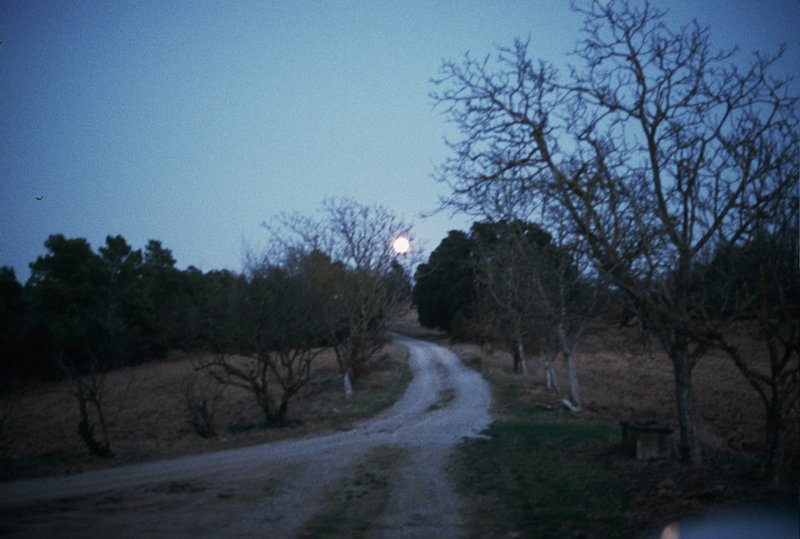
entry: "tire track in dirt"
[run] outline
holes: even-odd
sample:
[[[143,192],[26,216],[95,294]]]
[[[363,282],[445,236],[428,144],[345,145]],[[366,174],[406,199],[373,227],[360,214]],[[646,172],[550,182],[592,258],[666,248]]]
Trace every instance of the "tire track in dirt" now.
[[[132,465],[71,476],[28,480],[0,485],[0,533],[15,537],[176,537],[292,537],[312,518],[330,508],[329,497],[357,461],[379,446],[401,447],[406,457],[392,475],[386,509],[375,517],[370,537],[453,537],[461,534],[458,500],[442,467],[451,449],[465,437],[476,435],[490,424],[491,391],[479,374],[465,367],[453,352],[436,345],[394,334],[392,338],[409,349],[409,364],[414,376],[402,397],[388,410],[349,431],[137,465]]]

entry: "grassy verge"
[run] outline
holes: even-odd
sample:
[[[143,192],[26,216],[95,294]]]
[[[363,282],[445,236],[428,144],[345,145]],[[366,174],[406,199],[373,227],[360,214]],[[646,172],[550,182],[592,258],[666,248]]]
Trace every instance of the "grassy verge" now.
[[[451,460],[451,469],[457,478],[459,491],[468,501],[468,527],[473,537],[535,537],[539,538],[594,537],[612,538],[630,536],[626,520],[619,509],[631,504],[632,492],[625,480],[606,462],[617,442],[617,431],[609,425],[569,420],[548,412],[532,410],[523,402],[515,402],[506,394],[504,400],[509,412],[520,412],[495,421],[486,432],[487,438],[472,439],[461,444]]]
[[[467,440],[458,446],[449,463],[450,471],[465,502],[465,517],[471,537],[625,538],[657,537],[662,528],[672,522],[726,507],[750,507],[763,504],[780,508],[796,508],[796,493],[772,489],[759,474],[754,459],[741,455],[710,453],[703,469],[687,468],[672,460],[645,462],[630,459],[621,448],[621,432],[616,418],[590,419],[561,410],[555,398],[532,379],[513,375],[491,357],[471,355],[463,358],[466,364],[479,371],[488,379],[493,391],[495,420],[482,438]]]
[[[372,450],[356,464],[353,470],[345,476],[344,481],[326,496],[330,501],[329,506],[321,513],[310,520],[297,536],[305,538],[348,537],[354,538],[364,537],[373,526],[377,517],[383,513],[389,501],[390,493],[390,483],[393,475],[403,462],[404,450],[394,447],[382,446]]]

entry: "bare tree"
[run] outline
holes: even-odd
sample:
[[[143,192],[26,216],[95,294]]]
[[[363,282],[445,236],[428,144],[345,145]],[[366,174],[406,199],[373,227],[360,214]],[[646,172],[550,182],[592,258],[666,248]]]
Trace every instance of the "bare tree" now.
[[[514,372],[528,375],[526,347],[534,337],[537,326],[533,322],[538,314],[538,290],[535,285],[534,274],[535,262],[519,248],[516,236],[531,232],[530,236],[539,231],[518,221],[510,223],[502,221],[495,223],[475,223],[471,229],[477,253],[475,273],[479,302],[483,311],[489,311],[495,327],[511,347],[514,360]],[[519,243],[536,242],[540,243],[550,241],[546,234],[539,233],[537,238],[520,239]]]
[[[251,393],[264,414],[266,424],[279,426],[285,423],[290,399],[310,380],[311,366],[319,351],[305,349],[294,349],[275,352],[263,352],[247,356],[231,356],[223,354],[217,355],[213,361],[203,367],[210,368],[211,376],[222,384],[240,388]]]
[[[466,56],[462,62],[445,62],[434,98],[463,132],[463,139],[452,144],[454,156],[443,165],[440,176],[453,187],[453,195],[445,204],[467,210],[485,207],[509,189],[523,198],[557,206],[569,218],[571,234],[587,243],[597,270],[603,272],[624,295],[644,328],[658,339],[671,360],[674,371],[683,460],[698,465],[702,460],[694,411],[692,369],[707,351],[714,330],[703,305],[695,304],[697,280],[692,268],[701,255],[717,245],[742,243],[753,233],[755,218],[772,198],[785,191],[791,176],[783,172],[797,169],[797,98],[789,94],[786,81],[773,78],[771,70],[783,51],[770,56],[756,54],[748,63],[733,64],[735,51],[713,52],[707,30],[695,24],[673,31],[663,20],[664,13],[648,6],[613,0],[608,2],[593,1],[578,10],[585,18],[583,37],[573,54],[584,65],[570,67],[564,79],[550,63],[530,59],[527,42],[516,41],[513,47],[500,49],[495,62]]]
[[[325,310],[328,323],[327,335],[336,352],[342,377],[345,395],[351,395],[353,379],[366,372],[366,363],[383,344],[387,321],[396,314],[403,295],[407,293],[407,266],[412,259],[401,259],[392,249],[392,241],[401,235],[412,238],[411,227],[382,206],[362,204],[352,199],[328,199],[323,203],[321,219],[295,213],[282,216],[276,223],[264,223],[270,232],[275,246],[282,252],[321,253],[330,263],[317,266],[317,279],[325,293]]]
[[[213,438],[217,436],[217,432],[214,419],[221,396],[222,387],[214,377],[206,375],[200,372],[204,369],[204,362],[197,359],[194,363],[192,372],[182,380],[180,389],[183,394],[183,401],[185,406],[186,420],[189,425],[198,436],[205,438]]]
[[[77,432],[91,455],[105,458],[114,456],[111,446],[105,411],[106,396],[105,385],[108,367],[102,365],[101,356],[88,352],[88,362],[80,367],[62,349],[59,353],[58,363],[71,382],[71,394],[75,397],[79,410],[79,420]],[[99,438],[95,430],[99,426]]]
[[[236,342],[222,344],[212,360],[203,365],[214,379],[223,384],[241,388],[251,393],[264,414],[266,423],[280,425],[285,422],[290,400],[310,381],[312,363],[321,352],[324,341],[325,319],[320,296],[304,273],[304,264],[289,259],[282,266],[266,264],[251,269],[245,303],[236,307],[237,313],[233,313],[240,325]]]
[[[717,309],[730,311],[732,318],[755,322],[755,330],[743,333],[753,334],[766,351],[767,364],[757,361],[751,348],[742,346],[742,335],[720,326],[715,345],[726,352],[761,398],[765,414],[765,439],[767,472],[776,484],[781,477],[787,423],[800,398],[800,272],[797,261],[798,215],[798,198],[790,197],[781,200],[759,226],[759,233],[751,242],[739,248],[721,248],[711,263],[709,288],[716,289]]]
[[[580,385],[578,380],[576,347],[585,334],[596,304],[598,287],[588,281],[586,272],[582,272],[580,263],[585,262],[580,247],[560,236],[553,237],[538,226],[516,220],[512,222],[478,223],[472,227],[478,253],[476,275],[479,293],[486,296],[495,314],[495,322],[501,326],[513,350],[515,371],[527,373],[525,350],[526,345],[539,349],[548,388],[559,389],[553,366],[554,359],[559,355],[563,357],[567,373],[569,398],[564,401],[565,406],[576,412],[580,409]]]
[[[565,235],[563,226],[555,226],[553,241],[545,257],[546,263],[538,263],[535,281],[539,292],[541,316],[548,321],[548,333],[554,334],[557,345],[549,347],[560,353],[563,358],[567,379],[569,398],[562,401],[567,408],[574,412],[581,410],[581,394],[578,373],[578,348],[581,341],[586,336],[599,312],[604,296],[604,285],[598,282],[595,275],[589,268],[590,261],[588,257],[585,243],[576,238]]]

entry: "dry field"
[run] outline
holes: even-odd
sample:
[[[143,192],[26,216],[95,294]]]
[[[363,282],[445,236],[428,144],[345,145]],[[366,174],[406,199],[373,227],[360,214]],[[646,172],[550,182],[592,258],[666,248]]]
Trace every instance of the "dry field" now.
[[[327,351],[315,361],[311,382],[289,403],[289,426],[278,428],[263,428],[263,415],[252,394],[237,388],[221,386],[201,371],[195,372],[198,357],[176,353],[163,360],[114,371],[105,376],[104,387],[106,398],[105,407],[114,459],[90,458],[77,432],[79,417],[77,401],[70,393],[71,386],[68,381],[30,386],[12,399],[0,400],[0,410],[10,410],[0,438],[0,479],[6,479],[80,471],[121,464],[231,448],[335,429],[343,429],[393,403],[403,391],[411,376],[405,363],[407,351],[398,345],[390,344],[370,362],[371,374],[356,383],[353,398],[345,399],[334,355]],[[213,413],[217,436],[210,439],[199,437],[189,425],[188,398],[206,398]]]
[[[657,344],[645,345],[631,334],[615,328],[613,335],[589,337],[579,348],[579,375],[584,417],[615,421],[620,420],[657,419],[668,423],[674,430],[673,439],[674,451],[677,455],[678,425],[673,376],[671,363]],[[695,367],[693,376],[695,405],[701,441],[707,453],[737,456],[761,456],[764,449],[764,407],[759,396],[727,356],[720,353],[709,353]],[[504,384],[513,385],[520,391],[529,393],[532,399],[554,409],[560,409],[559,396],[543,387],[544,371],[537,361],[528,361],[531,373],[527,378],[513,373],[511,355],[501,350],[489,350],[469,343],[455,343],[454,347],[466,362],[484,361],[495,367]],[[800,406],[796,406],[793,415],[788,422],[786,456],[786,470],[800,470]],[[752,352],[753,361],[766,363],[763,345],[754,340],[746,341],[747,332],[743,331],[742,345]],[[566,389],[566,379],[560,359],[555,365],[562,391]],[[796,484],[797,476],[787,479]]]

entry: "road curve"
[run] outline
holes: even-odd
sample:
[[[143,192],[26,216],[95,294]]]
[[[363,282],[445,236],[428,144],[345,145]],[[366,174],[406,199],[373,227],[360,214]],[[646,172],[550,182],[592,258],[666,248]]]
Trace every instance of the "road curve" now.
[[[477,435],[490,424],[491,393],[482,376],[464,366],[450,349],[392,333],[391,338],[408,348],[413,378],[402,397],[394,405],[371,420],[348,431],[136,465],[131,465],[70,476],[29,480],[0,484],[0,529],[14,537],[135,537],[291,537],[327,503],[326,496],[353,464],[370,450],[380,446],[401,447],[408,456],[390,485],[389,507],[376,518],[371,537],[454,537],[462,534],[457,498],[442,468],[449,451],[463,438]],[[174,492],[164,485],[184,485],[186,492]]]

